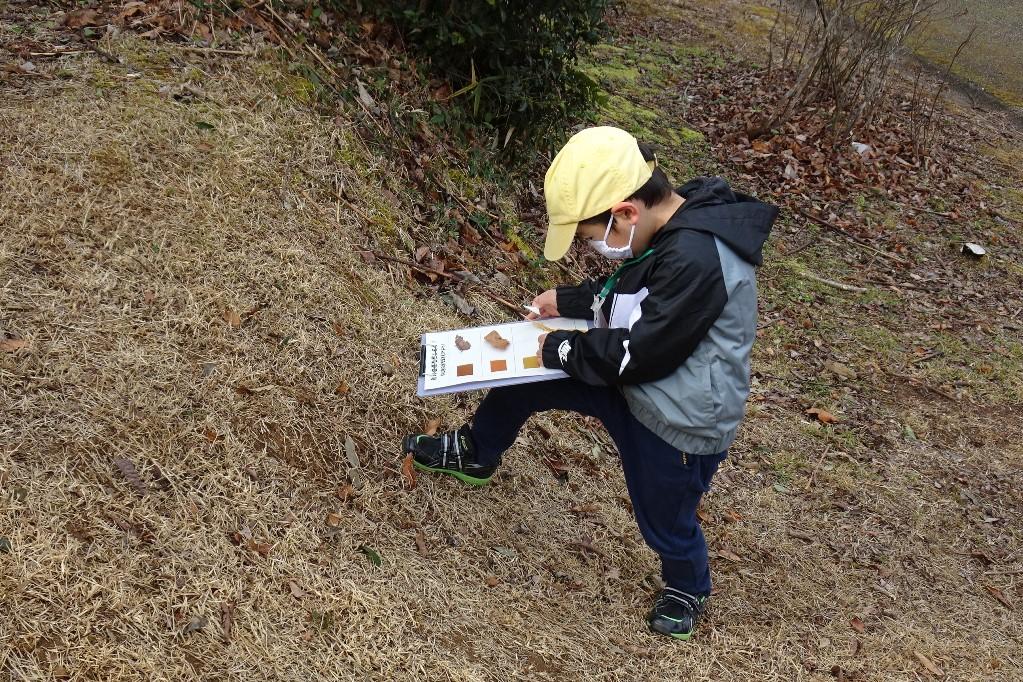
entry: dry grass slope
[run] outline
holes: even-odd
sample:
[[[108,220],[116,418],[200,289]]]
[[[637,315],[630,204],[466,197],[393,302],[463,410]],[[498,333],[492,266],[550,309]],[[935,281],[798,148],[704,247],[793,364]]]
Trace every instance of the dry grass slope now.
[[[1019,446],[975,448],[963,440],[964,455],[913,441],[881,453],[810,426],[797,411],[760,407],[705,504],[718,595],[695,644],[672,646],[645,633],[642,620],[657,563],[635,531],[614,456],[590,423],[558,416],[540,418],[554,439],[529,431],[508,455],[494,486],[478,491],[421,476],[416,490],[401,489],[397,436],[437,415],[456,423],[471,405],[451,399],[422,402],[413,396],[416,341],[422,330],[460,323],[442,304],[412,294],[403,274],[364,264],[355,253],[370,228],[401,234],[403,217],[379,208],[370,227],[325,189],[345,183],[347,193],[377,207],[374,160],[344,125],[310,113],[286,68],[269,57],[172,69],[164,49],[124,40],[110,44],[144,67],[138,79],[86,55],[69,59],[66,78],[33,80],[5,91],[0,109],[0,330],[26,338],[27,348],[0,354],[0,533],[12,546],[0,556],[0,679],[70,679],[789,680],[832,679],[833,665],[864,680],[915,680],[927,676],[920,654],[957,680],[1017,680],[1023,673],[1023,628],[1016,613],[991,598],[987,585],[1019,604],[1018,574],[989,574],[975,555],[981,549],[1016,567],[1021,546]],[[356,443],[366,484],[353,498],[346,493],[345,437]],[[542,462],[545,454],[569,461],[569,483],[561,485]],[[186,78],[206,92],[175,102],[158,91],[167,84],[175,93]],[[1019,427],[982,415],[972,426],[991,433]],[[145,495],[118,469],[119,457],[134,463]],[[479,299],[485,317],[505,316]]]

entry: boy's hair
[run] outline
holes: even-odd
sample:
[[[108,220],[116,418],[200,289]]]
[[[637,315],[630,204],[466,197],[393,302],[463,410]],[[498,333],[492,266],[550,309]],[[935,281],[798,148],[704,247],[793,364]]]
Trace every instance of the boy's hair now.
[[[669,198],[674,189],[666,175],[658,165],[653,170],[651,178],[632,194],[624,199],[624,201],[635,200],[641,201],[648,207],[661,203]],[[638,146],[645,161],[656,161],[656,155],[653,147],[645,143],[639,142]],[[585,223],[598,223],[605,224],[611,219],[611,209],[580,222]]]

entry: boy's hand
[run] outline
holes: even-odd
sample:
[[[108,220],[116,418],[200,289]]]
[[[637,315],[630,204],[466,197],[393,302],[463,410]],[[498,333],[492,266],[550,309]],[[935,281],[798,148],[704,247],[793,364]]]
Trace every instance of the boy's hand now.
[[[557,302],[556,291],[552,289],[544,292],[533,299],[532,305],[540,310],[540,314],[529,313],[526,318],[530,320],[545,318],[558,317],[559,313],[557,306]]]
[[[540,363],[540,367],[544,367],[543,362],[543,348],[547,337],[547,333],[542,333],[538,338],[538,349],[536,353],[536,356]]]

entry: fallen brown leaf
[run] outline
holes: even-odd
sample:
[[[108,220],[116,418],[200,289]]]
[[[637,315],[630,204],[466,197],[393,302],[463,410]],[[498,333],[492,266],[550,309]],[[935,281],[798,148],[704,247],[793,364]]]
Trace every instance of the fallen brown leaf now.
[[[434,436],[439,429],[442,420],[440,418],[436,418],[428,421],[426,426],[424,430],[424,434],[428,436]]]
[[[791,537],[808,542],[815,542],[816,538],[812,534],[794,529],[788,529],[787,534]]]
[[[258,554],[265,559],[272,550],[272,546],[267,543],[255,541],[250,539],[245,542],[245,547],[249,550]]]
[[[564,483],[568,481],[569,473],[569,466],[561,460],[558,460],[545,458],[544,462],[552,472],[558,480]]]
[[[415,540],[417,549],[421,554],[426,555],[428,552],[428,547],[426,542],[425,535],[421,528],[416,530]]]
[[[240,315],[231,308],[226,308],[223,313],[224,320],[233,328],[237,328],[241,326],[242,322]]]
[[[858,378],[857,374],[853,369],[842,363],[835,361],[826,364],[825,367],[831,372],[844,379],[854,380]]]
[[[344,445],[345,453],[349,466],[348,474],[352,485],[355,490],[361,489],[365,485],[365,480],[361,470],[361,466],[354,440],[350,435],[346,435]]]
[[[473,227],[467,223],[464,222],[459,225],[459,231],[461,239],[466,245],[475,245],[480,243],[482,239],[478,231]]]
[[[624,651],[630,655],[644,658],[648,658],[654,655],[654,651],[649,648],[640,647],[632,644],[623,643],[621,647]]]
[[[988,585],[983,585],[987,592],[1009,610],[1013,609],[1012,603],[1000,589],[996,587]]]
[[[146,8],[146,3],[141,0],[133,0],[125,4],[117,16],[117,21],[122,22],[128,18],[135,16],[144,12]]]
[[[145,496],[148,491],[148,487],[142,480],[134,464],[128,459],[119,457],[113,460],[115,465],[134,490],[141,496]]]
[[[144,542],[149,544],[155,541],[155,535],[145,525],[129,523],[128,521],[108,514],[107,518],[122,531],[134,535]]]
[[[720,549],[717,553],[720,557],[728,560],[734,562],[741,562],[742,558],[737,554],[727,549]]]
[[[465,351],[471,348],[471,344],[462,337],[463,336],[458,335],[455,339],[455,344],[457,348],[461,351]]]
[[[728,509],[723,512],[723,516],[726,521],[732,523],[738,523],[743,520],[743,517],[737,512],[731,509]]]
[[[831,424],[837,423],[839,420],[833,415],[825,410],[818,408],[809,408],[805,413],[810,416],[815,418],[822,423]]]
[[[72,29],[78,29],[90,26],[98,26],[100,19],[100,14],[96,9],[86,8],[71,11],[66,14],[62,22],[65,27]]]
[[[403,462],[401,469],[402,480],[403,486],[410,491],[416,487],[416,476],[412,454],[407,454]]]
[[[294,580],[290,580],[288,584],[289,589],[293,597],[297,599],[302,599],[305,595],[304,591]]]
[[[500,579],[495,576],[488,576],[486,579],[487,586],[491,587],[495,587],[500,584]]]
[[[325,522],[327,526],[332,527],[336,527],[342,524],[343,518],[341,515],[335,512],[331,512],[326,515]]]
[[[350,386],[345,381],[341,381],[335,390],[335,394],[342,396],[348,394],[350,390]]]
[[[220,614],[222,633],[222,639],[226,642],[230,640],[233,629],[233,617],[236,606],[234,602],[228,601],[220,603]]]
[[[88,527],[85,526],[84,523],[68,523],[65,528],[69,534],[76,539],[84,543],[92,542],[93,536]]]
[[[593,538],[589,537],[583,537],[579,539],[568,543],[569,547],[577,549],[584,555],[588,552],[606,558],[606,553],[596,546],[594,544]]]
[[[28,345],[28,341],[24,339],[0,339],[0,351],[13,352]]]
[[[449,291],[446,295],[457,310],[470,318],[476,314],[476,308],[465,299],[464,297],[453,291]]]
[[[850,625],[856,632],[860,633],[864,633],[865,627],[863,621],[858,617],[853,617],[850,621]]]
[[[933,662],[923,654],[915,650],[913,653],[920,663],[932,674],[939,677],[944,676],[944,672]]]
[[[994,562],[992,558],[980,550],[976,550],[971,552],[970,556],[980,562],[986,566],[991,566]]]

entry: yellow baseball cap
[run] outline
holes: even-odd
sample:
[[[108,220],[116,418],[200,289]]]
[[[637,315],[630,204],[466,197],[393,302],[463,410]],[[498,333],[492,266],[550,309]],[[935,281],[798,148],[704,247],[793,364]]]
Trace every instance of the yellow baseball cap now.
[[[547,260],[557,260],[564,256],[570,247],[580,221],[596,216],[630,196],[650,179],[655,163],[645,161],[634,137],[626,131],[613,127],[604,126],[587,128],[575,134],[557,154],[545,176],[544,191],[549,221],[544,250]]]

